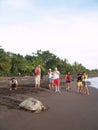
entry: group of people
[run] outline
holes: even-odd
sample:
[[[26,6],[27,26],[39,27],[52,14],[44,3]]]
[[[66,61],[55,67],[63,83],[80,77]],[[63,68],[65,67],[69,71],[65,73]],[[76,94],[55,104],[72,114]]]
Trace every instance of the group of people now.
[[[49,68],[48,74],[49,88],[50,89],[54,89],[54,87],[56,92],[60,92],[60,73],[57,69],[56,67],[54,71],[52,72],[51,68],[50,70]],[[77,92],[80,93],[84,93],[89,95],[89,90],[87,84],[88,74],[87,76],[86,72],[81,73],[77,74]],[[65,75],[66,90],[67,92],[70,91],[71,87],[70,84],[72,80],[72,78],[70,72],[67,72]]]
[[[52,69],[50,68],[48,72],[48,79],[49,85],[48,83],[49,87],[50,90],[54,88],[55,85],[55,92],[60,92],[60,73],[56,67],[55,69],[52,73]],[[34,71],[35,75],[35,88],[39,89],[40,87],[41,73],[41,69],[39,64],[35,69]]]
[[[60,73],[56,67],[52,73],[51,67],[48,72],[48,75],[49,87],[50,90],[54,88],[55,86],[55,92],[60,92]]]
[[[89,95],[89,90],[87,84],[88,74],[87,76],[86,72],[81,73],[77,74],[77,92],[79,93],[83,93],[84,91],[84,93]]]
[[[60,92],[60,73],[56,67],[55,69],[52,73],[51,67],[48,72],[48,75],[49,87],[50,90],[55,88],[55,92]],[[72,88],[70,87],[71,77],[70,72],[67,72],[66,76],[65,74],[66,87],[66,91],[68,91]]]
[[[53,72],[51,68],[50,67],[47,74],[48,76],[48,85],[50,90],[55,89],[55,92],[60,92],[60,73],[56,67]],[[87,84],[87,79],[88,77],[86,73],[84,72],[82,73],[77,74],[77,89],[78,93],[83,93],[84,91],[84,93],[89,95],[89,90]],[[39,64],[34,70],[35,78],[35,88],[39,89],[41,86],[40,87],[41,75],[41,68]],[[67,92],[70,91],[71,87],[70,86],[71,79],[72,80],[70,72],[68,72],[65,74],[66,90]],[[15,91],[18,87],[18,83],[17,79],[13,78],[10,80],[10,83],[9,87],[10,85],[10,90],[15,89]]]

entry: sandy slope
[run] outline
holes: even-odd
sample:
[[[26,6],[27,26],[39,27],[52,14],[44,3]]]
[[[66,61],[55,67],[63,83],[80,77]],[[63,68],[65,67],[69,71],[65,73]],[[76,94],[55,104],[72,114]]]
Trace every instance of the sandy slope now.
[[[47,88],[47,84],[43,84],[44,87],[40,90],[35,90],[32,84],[32,80],[20,79],[25,82],[19,86],[21,87],[16,91],[9,91],[7,88],[7,84],[9,80],[7,78],[5,83],[5,79],[2,79],[0,83],[0,130],[51,130],[98,130],[98,92],[97,90],[93,88],[89,88],[90,92],[90,95],[78,94],[76,91],[76,81],[71,82],[71,89],[70,93],[65,91],[65,86],[64,81],[61,85],[61,93],[56,93],[47,89],[45,89],[45,85]],[[23,100],[28,97],[33,97],[41,101],[48,108],[47,110],[40,113],[32,113],[27,111],[21,110],[20,111],[17,107],[19,101]],[[2,84],[6,83],[6,85]]]

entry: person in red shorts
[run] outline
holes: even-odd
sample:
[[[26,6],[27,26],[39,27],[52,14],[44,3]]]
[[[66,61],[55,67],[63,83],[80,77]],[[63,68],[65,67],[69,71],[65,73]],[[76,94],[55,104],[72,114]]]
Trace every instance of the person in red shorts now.
[[[55,92],[60,92],[60,73],[56,67],[53,73],[53,77],[54,81]]]

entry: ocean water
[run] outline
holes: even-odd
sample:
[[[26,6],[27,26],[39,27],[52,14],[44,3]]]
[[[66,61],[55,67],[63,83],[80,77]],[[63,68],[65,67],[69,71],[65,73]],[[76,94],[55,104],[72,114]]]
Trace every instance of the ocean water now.
[[[88,78],[88,80],[90,83],[89,87],[90,86],[98,89],[98,77],[94,77],[92,78]]]

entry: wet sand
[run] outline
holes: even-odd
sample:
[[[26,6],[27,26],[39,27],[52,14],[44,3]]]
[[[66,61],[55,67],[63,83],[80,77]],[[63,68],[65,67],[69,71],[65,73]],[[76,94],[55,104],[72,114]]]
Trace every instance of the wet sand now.
[[[53,89],[51,92],[48,88],[48,85],[46,79],[43,79],[41,82],[42,87],[39,91],[34,88],[34,80],[30,77],[24,77],[22,78],[18,78],[18,79],[20,86],[18,90],[14,91],[9,91],[8,88],[9,78],[1,78],[0,81],[0,130],[51,130],[98,130],[98,90],[94,88],[89,87],[90,95],[78,94],[76,91],[76,82],[75,80],[71,82],[71,88],[70,92],[66,92],[64,79],[61,80],[61,92],[59,93],[55,93]],[[21,110],[18,108],[18,104],[23,100],[27,98],[28,97],[33,97],[41,101],[47,108],[47,110],[39,113],[34,113],[27,111]]]

